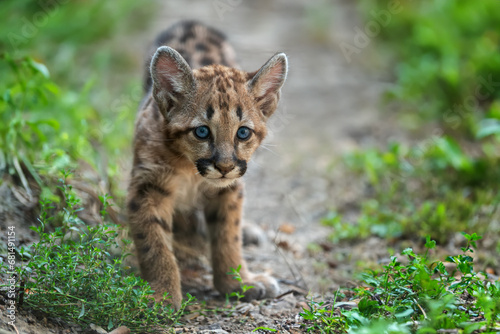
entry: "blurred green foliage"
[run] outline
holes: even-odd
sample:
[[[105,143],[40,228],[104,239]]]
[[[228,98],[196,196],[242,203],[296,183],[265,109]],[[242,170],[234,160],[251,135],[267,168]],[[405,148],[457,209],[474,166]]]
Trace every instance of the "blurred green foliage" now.
[[[483,149],[472,154],[466,153],[453,139],[446,137],[432,137],[417,145],[409,146],[394,142],[385,150],[371,149],[352,153],[346,156],[344,161],[348,169],[365,182],[367,198],[361,205],[361,214],[356,225],[346,222],[338,214],[325,218],[324,223],[333,227],[335,231],[332,235],[334,240],[364,238],[374,234],[384,238],[421,239],[428,235],[444,244],[458,232],[464,231],[488,234],[488,238],[499,239],[500,230],[496,223],[500,220],[500,214],[497,209],[500,204],[500,168],[500,158],[497,152],[486,142]]]
[[[0,98],[0,169],[12,175],[17,175],[28,192],[32,191],[28,183],[28,176],[34,177],[37,182],[43,185],[38,173],[49,172],[56,172],[60,169],[69,167],[70,162],[82,151],[90,151],[91,145],[85,134],[88,125],[81,116],[87,114],[87,109],[82,110],[85,106],[77,96],[63,90],[50,80],[47,68],[42,64],[35,61],[31,58],[12,59],[8,54],[4,54],[0,60],[0,72],[6,74],[0,86],[3,93]],[[61,126],[66,129],[78,128],[84,131],[74,131],[70,137],[67,130],[60,132]],[[69,111],[73,112],[74,117],[57,117],[57,114],[65,114]],[[31,174],[26,176],[25,169]]]
[[[429,129],[429,123],[440,127],[437,135],[409,144],[393,143],[385,150],[370,148],[347,155],[344,160],[345,167],[366,183],[366,199],[360,204],[361,212],[355,224],[346,222],[340,213],[333,213],[323,222],[333,227],[332,240],[365,238],[371,235],[392,239],[399,238],[417,240],[429,235],[444,245],[459,231],[482,233],[495,243],[500,253],[499,205],[500,200],[500,89],[500,2],[487,0],[477,3],[439,0],[434,2],[398,1],[399,6],[391,8],[385,0],[361,0],[360,8],[365,20],[379,22],[380,34],[374,37],[378,48],[392,67],[395,81],[388,93],[398,113],[414,127]]]
[[[138,33],[148,25],[149,19],[155,9],[155,3],[142,4],[131,0],[116,2],[64,0],[9,0],[3,1],[0,16],[0,30],[4,32],[0,37],[0,75],[2,79],[0,87],[0,171],[19,176],[26,169],[40,182],[38,174],[57,170],[81,159],[93,165],[103,177],[116,176],[119,170],[118,159],[124,150],[130,149],[135,111],[142,96],[140,61],[131,41],[126,40],[134,33]]]
[[[420,120],[437,120],[446,131],[459,130],[471,134],[475,132],[478,120],[485,118],[500,118],[500,5],[497,0],[471,1],[458,1],[438,0],[430,2],[404,0],[400,1],[396,11],[388,12],[389,2],[382,0],[360,0],[359,6],[366,21],[380,21],[380,34],[375,37],[378,50],[389,57],[395,79],[395,85],[388,92],[391,99],[401,102],[402,107],[398,109],[398,113],[404,112],[409,123],[416,123]]]

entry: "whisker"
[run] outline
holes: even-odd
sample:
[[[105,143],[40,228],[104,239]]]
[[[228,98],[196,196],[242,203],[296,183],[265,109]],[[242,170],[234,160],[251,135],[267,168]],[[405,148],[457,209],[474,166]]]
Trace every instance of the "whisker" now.
[[[274,151],[264,145],[261,145],[261,147],[267,150],[272,153],[278,157],[280,157],[280,155]]]
[[[256,164],[259,168],[260,168],[264,167],[260,164],[258,163],[257,162],[256,160],[252,158],[253,159],[250,159],[251,162]]]

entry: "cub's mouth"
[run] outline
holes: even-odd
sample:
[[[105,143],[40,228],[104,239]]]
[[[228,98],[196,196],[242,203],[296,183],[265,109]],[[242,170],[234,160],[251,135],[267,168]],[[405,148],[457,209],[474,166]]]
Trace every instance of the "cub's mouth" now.
[[[244,175],[247,169],[247,165],[246,161],[242,160],[238,160],[227,162],[217,162],[213,159],[199,159],[194,163],[197,169],[199,174],[205,178],[210,180],[231,181],[239,178]]]

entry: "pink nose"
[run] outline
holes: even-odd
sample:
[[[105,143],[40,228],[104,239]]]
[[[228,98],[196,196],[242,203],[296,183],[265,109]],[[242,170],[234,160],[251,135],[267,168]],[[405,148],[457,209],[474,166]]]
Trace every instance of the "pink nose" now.
[[[215,168],[223,175],[225,175],[230,172],[235,168],[235,165],[232,163],[217,163],[219,164],[215,164]]]

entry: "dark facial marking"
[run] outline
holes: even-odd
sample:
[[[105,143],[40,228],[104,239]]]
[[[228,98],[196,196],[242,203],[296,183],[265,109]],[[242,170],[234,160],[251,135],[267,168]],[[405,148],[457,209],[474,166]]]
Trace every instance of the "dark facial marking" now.
[[[228,101],[222,100],[222,103],[220,105],[222,110],[227,110],[229,107],[228,103],[226,102]]]
[[[240,160],[238,159],[236,163],[236,164],[239,168],[240,172],[240,176],[243,176],[245,173],[247,169],[247,162],[244,160]]]
[[[205,176],[207,173],[208,168],[213,164],[212,160],[208,159],[200,159],[196,161],[195,164],[199,172],[202,176]]]
[[[208,120],[212,120],[210,119],[212,118],[214,113],[214,108],[213,110],[212,106],[209,106],[206,112],[206,113]]]
[[[145,246],[141,248],[141,253],[145,254],[149,252],[151,248],[149,247],[151,246]]]
[[[242,110],[240,106],[238,106],[236,110],[236,113],[240,121],[242,120]]]
[[[140,240],[144,240],[145,239],[145,235],[142,233],[137,233],[136,235],[135,233],[135,238]]]

